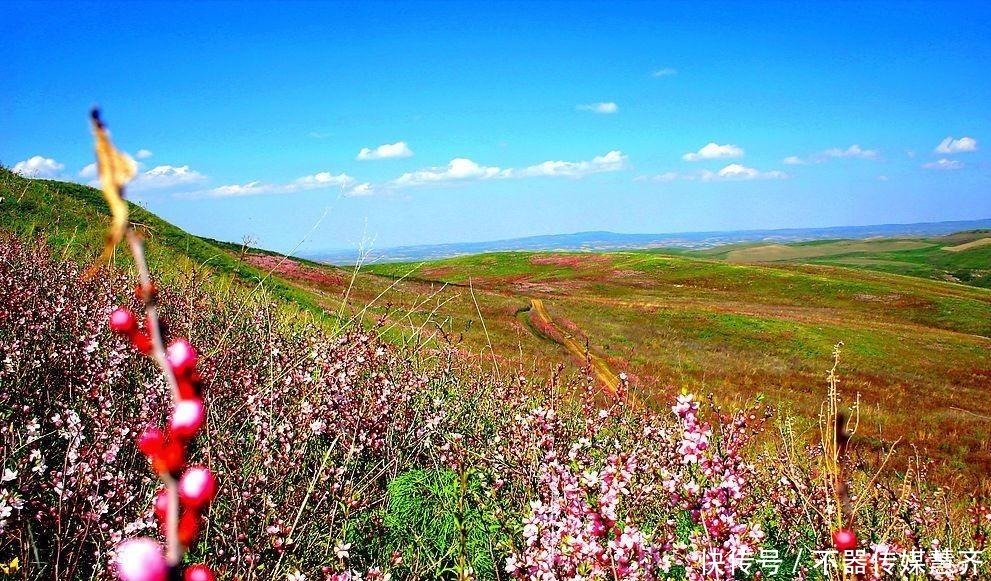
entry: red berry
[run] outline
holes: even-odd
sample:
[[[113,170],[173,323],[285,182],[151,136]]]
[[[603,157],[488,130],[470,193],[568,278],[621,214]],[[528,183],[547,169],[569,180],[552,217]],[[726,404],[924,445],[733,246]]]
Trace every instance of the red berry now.
[[[179,541],[183,546],[188,547],[194,543],[200,532],[200,517],[197,511],[193,510],[186,510],[181,514],[178,524],[178,537]]]
[[[152,466],[154,471],[159,474],[166,473],[174,474],[181,470],[185,461],[185,452],[182,444],[174,440],[170,440],[164,444],[158,452],[152,458]]]
[[[110,328],[115,332],[122,334],[130,335],[137,330],[137,322],[135,316],[130,310],[125,307],[119,307],[112,312],[110,316],[109,323]]]
[[[215,577],[212,571],[208,566],[201,564],[193,565],[187,568],[184,574],[184,581],[215,581]]]
[[[161,430],[155,427],[148,427],[138,436],[137,443],[138,449],[144,454],[149,457],[155,456],[163,447],[165,439]]]
[[[197,399],[189,399],[180,401],[176,404],[170,421],[171,434],[180,439],[184,440],[188,440],[193,438],[202,425],[204,420],[204,408],[202,402]]]
[[[188,377],[195,368],[197,357],[197,353],[190,343],[184,339],[178,339],[170,344],[167,350],[166,358],[173,371],[176,376]]]
[[[841,529],[833,532],[833,537],[834,545],[839,552],[850,551],[855,550],[857,546],[857,538],[854,532],[849,529]]]
[[[145,331],[136,329],[129,337],[130,337],[132,344],[137,350],[143,354],[148,355],[152,349],[152,342],[150,337]]]
[[[168,491],[162,488],[156,495],[153,501],[153,510],[160,523],[166,522],[169,503]]]
[[[168,566],[160,544],[149,538],[143,537],[126,540],[117,547],[116,564],[117,575],[121,581],[165,581],[168,576]]]
[[[202,466],[193,466],[186,470],[179,481],[179,495],[183,506],[193,509],[198,509],[209,503],[214,497],[216,493],[216,480],[210,470]]]
[[[178,386],[179,396],[180,400],[195,399],[201,398],[201,377],[195,371],[186,376],[180,376],[176,377]]]

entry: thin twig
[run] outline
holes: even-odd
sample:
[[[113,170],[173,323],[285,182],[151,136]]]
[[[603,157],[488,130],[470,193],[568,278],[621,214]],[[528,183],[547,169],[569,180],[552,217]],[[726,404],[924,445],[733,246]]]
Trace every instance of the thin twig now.
[[[156,293],[145,258],[142,240],[129,226],[125,234],[138,272],[140,285],[139,289],[147,320],[147,328],[152,342],[152,357],[163,372],[172,394],[173,404],[179,401],[179,389],[175,375],[167,360],[156,303]],[[183,555],[183,548],[178,537],[179,506],[178,483],[171,473],[163,472],[158,474],[166,489],[168,497],[168,508],[166,518],[166,560],[170,567],[178,567]]]

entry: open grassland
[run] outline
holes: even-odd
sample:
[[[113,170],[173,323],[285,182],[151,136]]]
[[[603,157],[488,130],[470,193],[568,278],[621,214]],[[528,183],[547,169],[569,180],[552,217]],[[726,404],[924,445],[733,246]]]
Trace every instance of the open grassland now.
[[[991,290],[930,279],[938,257],[950,268],[991,264],[990,247],[978,244],[953,253],[942,249],[981,240],[987,233],[964,233],[930,241],[908,240],[829,241],[785,246],[793,259],[744,265],[727,260],[761,246],[672,254],[654,251],[607,253],[496,253],[415,264],[370,265],[350,271],[193,236],[136,207],[133,216],[148,237],[153,270],[181,278],[202,270],[204,282],[220,288],[234,284],[263,287],[330,329],[361,321],[391,342],[419,349],[452,347],[480,361],[500,377],[518,373],[549,375],[558,364],[572,371],[587,364],[601,380],[625,373],[645,405],[660,405],[681,389],[713,393],[720,402],[736,405],[761,393],[792,414],[812,420],[818,415],[825,369],[834,343],[844,342],[841,373],[846,394],[860,393],[868,441],[879,450],[899,437],[940,462],[944,475],[968,478],[991,471]],[[25,235],[41,234],[64,255],[89,258],[102,239],[106,215],[99,193],[85,186],[22,179],[6,173],[0,227]],[[903,466],[912,448],[905,445],[897,461]],[[900,276],[877,270],[905,271],[919,276]],[[844,264],[853,260],[872,261],[869,266]]]
[[[980,473],[991,470],[989,382],[991,375],[991,293],[986,289],[832,266],[776,264],[742,265],[713,260],[639,252],[600,254],[500,253],[419,264],[372,265],[362,271],[399,282],[382,297],[398,306],[410,286],[437,293],[437,300],[401,315],[417,325],[428,319],[442,322],[469,352],[486,352],[489,342],[500,357],[541,352],[543,361],[577,360],[562,344],[530,329],[515,313],[537,299],[559,324],[579,329],[593,358],[605,360],[614,371],[627,373],[646,401],[662,400],[681,387],[714,393],[723,403],[741,402],[760,393],[799,416],[817,417],[824,367],[834,343],[844,342],[842,377],[847,394],[859,393],[869,435],[878,447],[901,437],[945,462],[947,473]],[[472,293],[485,320],[488,334],[479,331]],[[363,285],[374,286],[374,278],[359,278]]]

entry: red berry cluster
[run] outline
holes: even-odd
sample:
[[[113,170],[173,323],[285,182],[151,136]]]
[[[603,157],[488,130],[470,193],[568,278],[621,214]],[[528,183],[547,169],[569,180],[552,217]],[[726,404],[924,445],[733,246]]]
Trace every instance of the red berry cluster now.
[[[852,551],[857,548],[858,542],[856,535],[851,529],[840,529],[833,532],[833,538],[834,544],[838,552],[842,553],[848,551]]]
[[[165,353],[165,360],[176,381],[178,399],[174,406],[165,429],[149,426],[137,439],[137,447],[149,459],[152,470],[166,481],[177,482],[179,512],[177,536],[183,550],[193,544],[199,535],[203,511],[215,496],[217,486],[215,476],[204,466],[186,466],[187,449],[204,423],[205,411],[201,395],[201,379],[196,369],[198,355],[192,345],[186,339],[177,339],[170,344]],[[136,539],[124,544],[118,552],[118,576],[124,581],[165,581],[169,575],[169,568],[158,544],[146,539]],[[112,330],[129,338],[135,349],[147,355],[153,351],[153,343],[149,332],[139,328],[135,314],[121,306],[110,314],[110,326]],[[168,537],[167,525],[171,494],[163,487],[153,500],[153,509],[160,523],[164,536]],[[184,581],[214,581],[213,573],[204,565],[194,565],[185,570]]]

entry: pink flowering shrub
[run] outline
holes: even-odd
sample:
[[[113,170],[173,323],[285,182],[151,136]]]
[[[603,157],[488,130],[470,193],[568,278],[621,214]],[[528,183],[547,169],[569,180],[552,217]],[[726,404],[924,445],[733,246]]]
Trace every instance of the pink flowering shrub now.
[[[672,411],[675,424],[664,414],[642,409],[632,414],[618,406],[587,417],[577,434],[571,433],[553,409],[538,408],[520,422],[526,431],[542,435],[540,442],[544,455],[539,468],[538,499],[531,502],[523,523],[521,546],[508,558],[506,570],[521,579],[571,578],[610,579],[656,579],[685,574],[690,579],[732,576],[731,560],[706,568],[706,560],[713,555],[755,555],[763,537],[760,523],[754,520],[754,503],[744,492],[755,476],[754,468],[740,456],[751,435],[760,429],[748,426],[746,411],[725,422],[721,438],[715,439],[712,428],[698,417],[698,404],[690,395],[680,396]]]

